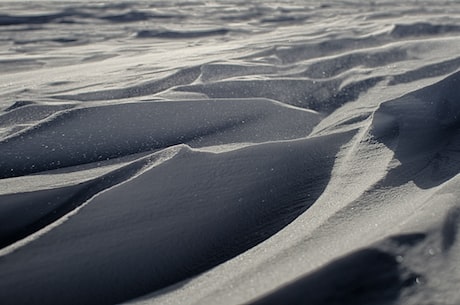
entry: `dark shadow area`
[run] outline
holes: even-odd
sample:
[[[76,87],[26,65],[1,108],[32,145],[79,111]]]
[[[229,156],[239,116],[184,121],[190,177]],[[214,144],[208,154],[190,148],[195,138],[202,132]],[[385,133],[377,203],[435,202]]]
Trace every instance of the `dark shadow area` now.
[[[426,22],[417,22],[419,23],[407,24],[396,24],[390,34],[393,38],[404,38],[425,36],[429,36],[447,34],[460,32],[460,26],[455,25],[443,24],[434,24]]]
[[[388,240],[389,242],[399,247],[410,246],[414,246],[426,239],[427,235],[424,233],[411,233],[409,234],[397,235],[389,237]]]
[[[420,275],[413,272],[397,259],[397,256],[403,255],[412,247],[416,246],[426,238],[426,233],[409,233],[391,236],[377,243],[385,249],[370,248],[357,251],[337,259],[313,272],[294,281],[274,291],[247,305],[276,305],[280,304],[301,305],[384,305],[395,304],[404,289],[413,289]]]
[[[84,203],[94,195],[112,186],[127,180],[139,171],[146,163],[145,159],[133,163],[97,178],[80,184],[52,189],[29,192],[0,195],[0,248],[5,247],[39,230],[55,221],[70,212]]]
[[[460,172],[460,72],[456,72],[439,82],[408,94],[394,100],[383,103],[374,115],[372,134],[376,140],[381,142],[394,151],[394,157],[401,163],[395,168],[390,170],[384,180],[379,183],[385,186],[397,186],[412,181],[418,186],[425,189],[434,187],[450,179]]]
[[[161,30],[142,30],[137,32],[136,35],[137,38],[151,38],[174,39],[180,39],[199,38],[213,36],[222,36],[227,34],[232,30],[224,28],[217,29],[203,30],[187,31],[183,31]]]
[[[389,83],[391,85],[395,85],[403,83],[413,82],[422,79],[430,77],[434,77],[449,74],[455,72],[460,66],[460,57],[451,59],[436,63],[422,66],[422,67],[399,74],[395,75]]]
[[[30,101],[17,101],[3,111],[8,112],[18,108],[34,104],[34,102]]]
[[[399,264],[392,255],[376,249],[365,249],[344,257],[333,262],[313,273],[297,280],[262,298],[247,305],[278,305],[282,304],[299,305],[364,305],[391,304],[398,299],[401,291],[404,287],[404,280],[401,274]]]
[[[90,5],[86,6],[82,5],[67,7],[56,13],[51,13],[19,15],[0,14],[0,26],[31,25],[42,25],[54,23],[57,24],[67,23],[67,24],[88,22],[103,21],[114,23],[125,23],[145,21],[151,21],[169,19],[180,19],[186,16],[178,14],[163,14],[137,10],[133,8],[137,3],[127,3],[120,5],[112,5],[108,4],[100,6],[98,5]],[[115,12],[109,13],[114,10],[122,11],[120,13]],[[71,3],[68,5],[75,5],[75,3]]]
[[[452,207],[448,212],[446,216],[441,230],[442,236],[442,247],[443,251],[449,251],[456,241],[458,237],[458,232],[460,225],[460,207]]]

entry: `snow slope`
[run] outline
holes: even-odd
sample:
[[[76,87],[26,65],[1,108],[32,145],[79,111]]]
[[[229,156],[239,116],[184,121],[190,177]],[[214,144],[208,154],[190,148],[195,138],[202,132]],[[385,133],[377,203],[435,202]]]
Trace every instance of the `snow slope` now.
[[[266,1],[174,1],[79,2],[61,1],[3,1],[0,22],[0,304],[16,304],[444,304],[460,304],[459,180],[460,165],[460,4],[456,1],[375,1],[368,4],[353,0],[322,3],[296,0]]]

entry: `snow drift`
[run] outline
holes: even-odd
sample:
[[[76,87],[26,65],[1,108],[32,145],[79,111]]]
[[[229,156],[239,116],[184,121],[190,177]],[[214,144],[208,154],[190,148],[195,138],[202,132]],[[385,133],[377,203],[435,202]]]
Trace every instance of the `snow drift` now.
[[[6,2],[0,18],[0,210],[0,304],[12,304],[388,304],[460,304],[459,240],[460,102],[460,6],[455,2],[408,1],[403,4],[390,1],[317,3],[301,1],[230,1],[114,2],[79,3],[62,1]]]

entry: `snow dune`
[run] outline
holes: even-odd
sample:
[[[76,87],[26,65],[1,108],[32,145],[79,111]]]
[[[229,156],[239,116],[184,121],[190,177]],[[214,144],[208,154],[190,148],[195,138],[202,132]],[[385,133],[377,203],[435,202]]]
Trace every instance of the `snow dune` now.
[[[301,1],[177,1],[167,2],[132,1],[83,3],[62,1],[6,2],[0,21],[0,293],[0,304],[341,304],[460,304],[459,239],[460,103],[460,5],[454,1],[411,1],[407,2],[379,1],[369,4],[353,1],[324,4]]]

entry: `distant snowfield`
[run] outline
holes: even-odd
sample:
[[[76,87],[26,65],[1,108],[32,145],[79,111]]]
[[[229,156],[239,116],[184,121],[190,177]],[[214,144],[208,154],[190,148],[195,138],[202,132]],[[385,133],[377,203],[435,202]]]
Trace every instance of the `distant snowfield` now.
[[[460,304],[460,201],[460,4],[456,1],[415,1],[333,2],[230,0],[226,1],[132,1],[120,2],[20,1],[2,2],[0,21],[0,304],[354,304]]]

